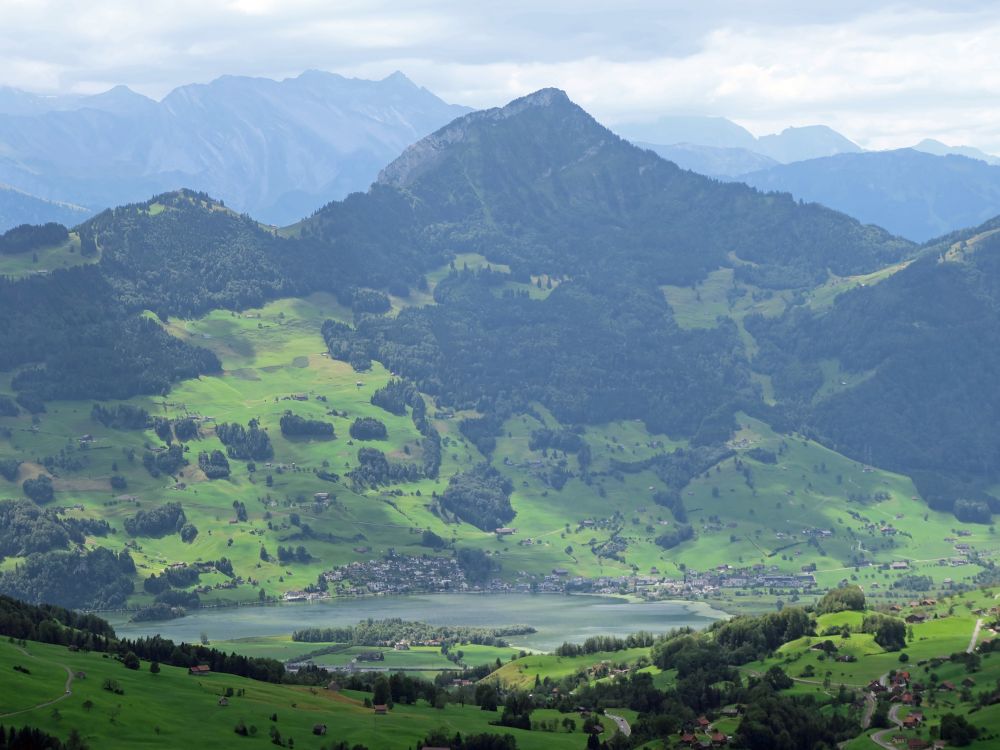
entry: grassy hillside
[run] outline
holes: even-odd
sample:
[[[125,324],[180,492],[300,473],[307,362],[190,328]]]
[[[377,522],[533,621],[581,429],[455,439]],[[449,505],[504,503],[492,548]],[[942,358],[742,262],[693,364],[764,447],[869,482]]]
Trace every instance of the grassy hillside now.
[[[455,703],[439,709],[423,703],[395,706],[387,715],[378,716],[363,704],[368,693],[269,684],[224,674],[189,675],[185,669],[163,666],[158,674],[151,674],[145,661],[137,671],[128,670],[119,662],[96,653],[71,652],[64,647],[28,642],[24,647],[5,642],[0,643],[0,720],[7,724],[31,724],[64,738],[75,727],[91,747],[107,748],[164,747],[216,747],[266,743],[271,726],[277,729],[286,743],[292,738],[295,748],[327,748],[332,740],[378,748],[408,750],[434,730],[445,729],[449,735],[506,732],[515,736],[518,747],[529,750],[551,748],[579,748],[585,741],[581,731],[555,733],[495,728],[488,723],[499,715]],[[256,738],[241,739],[233,732],[239,720],[256,729]],[[541,709],[532,714],[534,720],[562,719],[558,711]],[[114,680],[123,692],[118,695],[102,687],[106,680]],[[327,736],[314,736],[315,724],[327,724]],[[606,720],[608,733],[614,731],[612,721]],[[15,665],[28,670],[29,674],[14,670]],[[224,706],[219,701],[232,690]],[[74,675],[67,689],[68,672]]]
[[[513,484],[514,535],[503,538],[442,516],[433,503],[452,475],[485,459],[457,427],[464,414],[429,408],[432,422],[442,437],[441,476],[379,489],[354,489],[346,479],[363,444],[376,447],[395,463],[420,462],[421,438],[409,416],[394,415],[369,403],[373,393],[392,377],[380,364],[361,374],[327,356],[318,329],[325,318],[349,320],[349,312],[326,294],[306,298],[281,300],[240,314],[219,310],[196,320],[171,319],[165,326],[177,338],[212,349],[223,364],[223,373],[182,382],[165,397],[137,397],[126,402],[146,409],[154,417],[199,419],[199,437],[184,443],[188,465],[175,474],[153,478],[139,460],[146,447],[164,444],[153,430],[112,430],[91,418],[91,402],[51,402],[43,414],[0,418],[0,457],[23,461],[12,482],[0,477],[0,496],[18,497],[25,479],[51,474],[56,495],[51,506],[66,508],[65,518],[106,518],[116,532],[87,542],[119,550],[128,546],[139,567],[133,606],[153,599],[142,591],[141,580],[173,563],[230,559],[243,584],[202,593],[203,602],[252,599],[314,584],[321,572],[345,563],[379,558],[392,549],[401,555],[452,554],[422,546],[422,530],[429,529],[450,544],[484,550],[500,565],[503,579],[526,586],[564,568],[571,576],[643,576],[681,581],[686,570],[707,571],[723,563],[736,567],[763,565],[790,574],[814,565],[821,586],[854,577],[886,589],[905,572],[878,570],[878,565],[904,560],[939,587],[946,578],[967,582],[978,566],[954,568],[956,519],[928,510],[907,478],[860,465],[801,437],[784,436],[744,414],[730,447],[736,454],[694,478],[680,494],[694,532],[693,539],[666,551],[655,540],[677,522],[669,509],[654,502],[664,483],[648,460],[688,447],[686,441],[650,433],[640,422],[622,421],[585,428],[580,434],[592,457],[584,472],[576,454],[530,447],[533,432],[565,428],[541,405],[504,423],[490,461]],[[246,423],[256,418],[269,433],[275,456],[249,472],[246,463],[232,459],[229,479],[208,480],[198,466],[199,452],[226,449],[213,433],[220,422]],[[177,501],[200,533],[187,544],[177,534],[132,539],[123,529],[125,518],[168,501]],[[334,425],[335,440],[283,437],[278,423],[286,410]],[[375,417],[387,426],[387,440],[363,442],[350,439],[350,425],[358,417]],[[284,564],[259,558],[262,545],[273,557],[279,545],[304,545],[314,560]],[[991,530],[972,525],[963,541],[987,559],[996,553]],[[211,587],[230,585],[221,573],[205,572],[199,584]],[[238,522],[233,502],[246,504],[248,519]],[[125,477],[126,489],[112,490],[111,476]],[[340,475],[340,482],[322,481],[316,470]],[[329,502],[314,503],[316,492],[332,493]],[[18,560],[9,556],[1,565],[9,570]],[[732,601],[735,590],[712,595]],[[773,454],[774,464],[752,457]],[[874,566],[854,570],[864,559]]]

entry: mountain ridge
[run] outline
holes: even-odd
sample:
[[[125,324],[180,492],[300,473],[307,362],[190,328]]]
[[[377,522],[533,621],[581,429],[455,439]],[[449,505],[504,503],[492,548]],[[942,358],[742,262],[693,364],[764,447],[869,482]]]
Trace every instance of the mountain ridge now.
[[[0,115],[0,180],[45,199],[73,202],[96,210],[182,187],[208,191],[241,211],[247,211],[272,224],[289,224],[336,198],[367,189],[381,167],[414,141],[469,109],[447,104],[399,73],[375,82],[314,71],[282,80],[231,76],[177,88],[157,103],[120,86],[97,96],[54,100],[36,97],[20,108],[29,113]]]

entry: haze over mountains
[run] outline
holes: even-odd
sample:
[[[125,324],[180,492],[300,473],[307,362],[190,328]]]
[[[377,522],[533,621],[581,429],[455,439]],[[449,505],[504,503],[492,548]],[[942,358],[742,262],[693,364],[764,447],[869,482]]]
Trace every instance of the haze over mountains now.
[[[353,80],[329,73],[310,71],[283,81],[232,76],[177,88],[158,103],[121,86],[91,97],[41,97],[5,88],[0,95],[0,181],[43,200],[73,203],[95,211],[182,187],[208,191],[236,209],[273,224],[289,224],[330,201],[367,188],[382,167],[415,140],[469,110],[446,103],[398,73],[380,81]]]
[[[787,192],[802,200],[817,202],[916,241],[924,241],[964,227],[977,225],[1000,212],[1000,159],[973,147],[952,147],[932,139],[925,139],[910,149],[866,151],[842,135],[824,126],[788,128],[780,133],[758,138],[735,123],[719,117],[664,117],[650,124],[620,126],[620,130],[638,144],[691,171],[724,179],[741,181],[766,191]]]
[[[227,75],[210,83],[182,86],[157,103],[121,85],[95,96],[42,96],[0,87],[0,189],[0,214],[0,231],[20,223],[60,222],[70,226],[105,207],[137,201],[159,192],[183,188],[203,190],[239,211],[276,226],[291,224],[331,201],[368,188],[382,167],[423,136],[469,110],[445,103],[398,72],[381,81],[367,81],[309,70],[298,77],[280,81]],[[758,136],[722,117],[664,116],[651,123],[624,123],[617,128],[625,137],[686,169],[717,178],[740,180],[764,190],[788,191],[798,199],[818,202],[917,241],[980,223],[1000,211],[1000,159],[970,147],[952,147],[927,138],[912,149],[871,153],[826,126],[790,127],[777,134]]]

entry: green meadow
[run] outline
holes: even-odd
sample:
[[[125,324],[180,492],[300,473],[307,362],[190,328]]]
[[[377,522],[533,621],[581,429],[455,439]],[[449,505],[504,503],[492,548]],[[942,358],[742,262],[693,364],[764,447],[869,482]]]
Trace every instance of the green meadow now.
[[[127,670],[120,662],[97,653],[72,652],[62,647],[29,642],[24,649],[3,641],[0,646],[0,723],[31,724],[63,737],[76,727],[90,747],[106,749],[150,747],[224,747],[269,745],[268,735],[273,726],[287,744],[291,738],[296,748],[327,748],[331,740],[365,744],[373,748],[409,750],[431,732],[441,729],[449,734],[512,733],[520,749],[580,748],[586,740],[579,728],[575,733],[530,731],[492,727],[499,714],[452,702],[437,709],[420,700],[416,705],[396,705],[387,715],[377,716],[363,702],[371,694],[263,683],[226,674],[189,675],[185,669],[163,666],[158,674],[151,674],[145,661],[137,671]],[[531,714],[535,721],[560,720],[564,716],[553,710],[540,709]],[[241,738],[233,730],[241,720],[254,736]],[[119,695],[104,689],[105,680],[114,680],[122,691]],[[314,725],[326,724],[326,736],[313,735]],[[67,669],[75,676],[66,694]],[[612,721],[605,720],[607,736],[615,730]],[[27,670],[28,674],[14,670],[15,665]],[[231,691],[224,705],[219,701]]]

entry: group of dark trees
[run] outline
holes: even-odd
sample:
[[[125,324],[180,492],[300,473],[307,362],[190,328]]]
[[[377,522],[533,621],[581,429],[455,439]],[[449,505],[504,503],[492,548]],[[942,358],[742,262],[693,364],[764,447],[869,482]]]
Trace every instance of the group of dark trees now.
[[[25,726],[18,728],[11,726],[7,728],[0,724],[0,750],[87,750],[88,746],[83,740],[78,730],[72,729],[65,744],[60,738],[35,727]]]
[[[372,417],[359,417],[354,420],[349,429],[349,432],[352,439],[365,441],[370,440],[386,440],[388,436],[387,428],[384,423],[377,419]]]
[[[267,460],[273,457],[273,448],[266,430],[261,428],[258,420],[251,419],[246,428],[237,423],[221,423],[216,428],[216,435],[226,447],[229,458],[240,460]]]
[[[51,222],[43,225],[30,225],[26,224],[17,226],[0,235],[0,254],[12,254],[23,253],[61,244],[66,242],[70,238],[66,227],[60,224]]]
[[[187,520],[181,504],[177,502],[169,502],[154,507],[148,510],[140,509],[134,516],[126,518],[123,523],[126,532],[132,536],[141,536],[158,538],[173,533],[178,533],[185,524]]]
[[[529,449],[533,451],[548,449],[553,449],[569,453],[576,453],[585,445],[582,435],[582,431],[543,428],[532,431],[529,441]]]
[[[179,444],[174,443],[165,448],[144,451],[142,459],[143,464],[152,477],[158,477],[162,474],[173,475],[188,463],[184,455],[184,448]]]
[[[87,535],[105,536],[111,530],[106,520],[66,518],[54,510],[42,509],[33,503],[9,500],[0,502],[0,557],[21,557],[34,553],[43,553],[67,548],[70,544],[82,544]]]
[[[22,490],[24,495],[36,503],[43,504],[51,501],[54,497],[54,487],[51,479],[48,475],[40,474],[37,477],[25,480],[22,484]]]
[[[318,420],[305,418],[286,410],[280,419],[280,428],[283,435],[287,437],[317,437],[327,439],[334,438],[334,425]]]
[[[384,453],[375,448],[363,447],[358,450],[358,465],[346,474],[356,488],[370,487],[375,488],[386,485],[417,480],[420,476],[420,469],[414,463],[389,462]]]
[[[482,627],[458,626],[436,626],[421,622],[407,621],[396,617],[380,620],[369,619],[360,622],[356,625],[330,628],[307,628],[293,632],[292,640],[299,642],[347,643],[365,646],[377,646],[392,645],[399,641],[418,642],[434,640],[454,644],[473,644],[497,646],[507,646],[506,636],[521,635],[535,632],[534,628],[526,626]]]
[[[111,406],[95,403],[91,410],[91,418],[109,428],[125,430],[145,429],[150,422],[150,415],[145,409],[129,404],[118,404]]]
[[[577,656],[596,653],[621,651],[626,649],[651,647],[655,641],[653,634],[643,631],[639,631],[622,638],[611,636],[594,636],[587,639],[582,644],[564,643],[556,649],[555,653],[560,656]]]
[[[829,590],[816,604],[816,612],[821,615],[846,611],[856,611],[861,612],[865,611],[866,601],[863,590],[858,585],[848,585]]]
[[[199,467],[209,480],[229,477],[231,472],[230,465],[224,453],[218,450],[214,450],[210,452],[199,452]]]
[[[57,550],[30,554],[14,568],[0,574],[0,590],[9,595],[33,604],[49,603],[80,609],[103,609],[121,607],[134,590],[133,577],[136,571],[135,564],[127,551],[116,553],[101,546],[90,550]]]
[[[456,474],[449,481],[448,487],[440,497],[441,506],[459,518],[485,531],[492,531],[499,527],[503,527],[516,516],[510,502],[510,495],[513,490],[512,483],[487,463],[481,463],[467,471]]]
[[[313,559],[311,555],[303,545],[299,545],[293,549],[291,546],[286,547],[279,545],[277,548],[277,555],[278,561],[282,564],[287,564],[292,562],[307,563]]]

